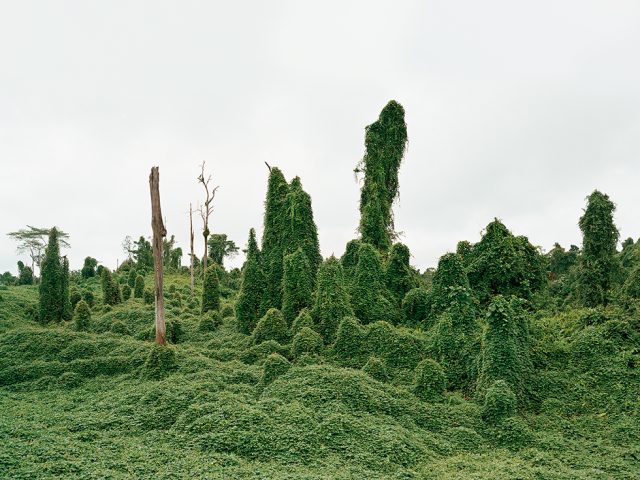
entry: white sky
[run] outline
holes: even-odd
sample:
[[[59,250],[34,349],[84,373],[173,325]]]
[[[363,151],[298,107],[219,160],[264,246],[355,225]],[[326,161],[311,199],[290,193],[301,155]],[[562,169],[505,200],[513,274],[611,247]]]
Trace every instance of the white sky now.
[[[460,240],[477,241],[484,226],[497,216],[512,230],[548,250],[556,242],[581,244],[578,222],[586,196],[597,187],[617,202],[616,221],[623,238],[640,235],[640,1],[333,1],[313,2],[23,1],[0,1],[0,271],[17,271],[15,245],[4,233],[26,226],[59,226],[71,234],[71,269],[77,269],[88,254],[111,266],[123,259],[122,238],[151,234],[148,175],[151,165],[159,165],[162,206],[168,229],[188,251],[188,206],[203,197],[195,178],[204,159],[220,186],[212,219],[213,232],[224,232],[244,247],[250,226],[261,232],[267,173],[263,161],[281,167],[288,179],[298,174],[312,199],[323,255],[340,254],[357,227],[359,188],[351,171],[363,154],[364,130],[390,98],[405,106],[410,142],[400,176],[401,201],[396,207],[396,224],[420,269],[431,266]],[[197,235],[197,253],[202,254],[201,236]]]

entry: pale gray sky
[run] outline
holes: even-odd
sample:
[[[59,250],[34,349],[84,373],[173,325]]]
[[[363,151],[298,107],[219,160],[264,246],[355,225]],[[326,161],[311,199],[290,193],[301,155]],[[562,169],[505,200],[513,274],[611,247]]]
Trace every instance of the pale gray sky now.
[[[204,159],[220,186],[212,219],[213,231],[226,233],[242,246],[252,226],[261,233],[267,171],[263,161],[280,166],[289,179],[298,174],[311,196],[323,255],[340,254],[357,227],[359,188],[351,171],[363,154],[364,127],[373,121],[390,98],[405,106],[410,142],[400,176],[401,199],[396,208],[396,224],[420,269],[431,266],[460,240],[478,241],[481,229],[497,215],[516,234],[528,235],[532,242],[548,250],[555,242],[581,244],[577,223],[586,197],[595,187],[609,194],[618,206],[616,221],[623,237],[640,235],[640,3],[636,1],[330,1],[316,2],[108,1],[0,1],[0,271],[17,271],[15,245],[4,233],[29,225],[58,225],[71,234],[70,267],[77,269],[88,254],[111,266],[124,257],[120,246],[124,236],[150,235],[149,167],[160,165],[161,197],[169,234],[175,234],[185,252],[188,248],[188,206],[203,197],[195,178]]]

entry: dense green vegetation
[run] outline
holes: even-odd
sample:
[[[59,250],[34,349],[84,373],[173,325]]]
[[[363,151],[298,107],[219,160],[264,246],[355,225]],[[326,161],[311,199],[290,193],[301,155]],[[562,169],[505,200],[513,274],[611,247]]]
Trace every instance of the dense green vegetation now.
[[[131,258],[112,271],[88,256],[81,271],[70,271],[54,227],[50,231],[39,280],[22,263],[17,276],[3,274],[0,294],[0,478],[100,478],[439,479],[443,478],[532,479],[623,479],[640,477],[640,241],[625,240],[619,250],[611,199],[597,191],[590,195],[580,221],[584,244],[566,250],[557,244],[546,254],[498,220],[490,221],[478,243],[460,241],[455,252],[444,253],[434,271],[420,273],[411,266],[410,249],[395,240],[392,206],[399,188],[397,175],[407,139],[403,107],[392,101],[366,132],[366,154],[358,169],[365,175],[361,198],[360,238],[349,241],[341,258],[321,258],[310,198],[296,176],[289,184],[278,167],[270,168],[261,247],[251,228],[243,270],[225,270],[222,262],[236,247],[223,233],[210,235],[211,262],[204,272],[198,259],[194,291],[172,239],[164,243],[167,348],[155,345],[152,245],[143,237],[130,245]]]

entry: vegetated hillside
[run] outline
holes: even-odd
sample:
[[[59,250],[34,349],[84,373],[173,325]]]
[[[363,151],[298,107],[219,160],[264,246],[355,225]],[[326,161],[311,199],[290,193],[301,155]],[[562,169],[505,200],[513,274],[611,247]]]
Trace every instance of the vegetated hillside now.
[[[416,389],[413,370],[433,347],[430,333],[380,322],[339,329],[335,345],[293,340],[290,327],[280,343],[271,339],[256,345],[251,336],[238,333],[229,299],[223,301],[219,323],[216,315],[201,315],[199,301],[190,298],[186,274],[168,277],[169,328],[178,353],[175,369],[153,373],[144,368],[152,344],[153,306],[133,297],[109,310],[95,305],[87,331],[76,331],[73,322],[41,326],[31,318],[38,298],[35,287],[21,286],[0,290],[0,439],[0,477],[5,478],[580,478],[636,478],[640,472],[640,425],[638,407],[640,391],[639,323],[637,309],[625,311],[618,307],[571,309],[553,316],[541,312],[530,318],[533,404],[513,412],[498,424],[487,418],[485,404],[458,392],[443,392],[436,379]],[[346,355],[340,342],[357,350]]]
[[[555,247],[545,255],[524,236],[516,236],[499,220],[490,221],[478,243],[463,242],[440,258],[437,268],[420,273],[410,265],[410,248],[397,240],[391,207],[398,195],[398,172],[408,137],[402,106],[392,100],[365,132],[366,153],[355,171],[363,174],[358,238],[349,241],[341,258],[321,258],[311,199],[297,176],[289,182],[277,167],[270,167],[261,243],[251,228],[242,270],[224,270],[224,257],[238,248],[223,233],[209,236],[211,261],[191,256],[192,271],[181,265],[181,250],[155,233],[156,256],[148,239],[125,240],[130,257],[113,272],[88,256],[81,271],[73,272],[59,250],[67,234],[57,229],[34,229],[39,239],[44,231],[49,237],[35,288],[34,270],[20,261],[18,278],[7,272],[0,277],[0,478],[254,478],[357,479],[394,478],[640,479],[640,241],[626,239],[618,251],[619,233],[613,221],[615,206],[606,194],[594,190],[579,221],[583,247]],[[160,322],[156,336],[152,271],[165,268],[166,340]],[[15,233],[32,241],[33,227]]]

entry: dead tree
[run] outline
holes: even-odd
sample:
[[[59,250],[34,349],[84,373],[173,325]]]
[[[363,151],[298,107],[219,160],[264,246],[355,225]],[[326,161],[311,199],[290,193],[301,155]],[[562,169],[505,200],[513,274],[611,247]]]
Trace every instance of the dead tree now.
[[[190,287],[191,295],[194,296],[194,235],[192,217],[192,205],[190,202],[190,210],[189,214],[190,222]]]
[[[163,239],[167,233],[162,219],[159,189],[159,171],[158,167],[152,167],[149,179],[151,199],[152,215],[153,243],[153,249],[155,272],[155,305],[156,321],[155,325],[156,329],[156,344],[161,345],[165,345],[166,341],[166,333],[163,290]]]
[[[205,200],[204,205],[200,206],[199,210],[203,223],[204,250],[203,263],[203,275],[207,268],[208,252],[208,237],[210,233],[209,228],[209,218],[213,210],[213,206],[212,203],[216,192],[219,187],[217,186],[212,189],[211,190],[209,184],[211,180],[211,174],[205,179],[204,173],[205,163],[204,161],[201,166],[201,173],[197,179],[203,186],[205,190]]]

